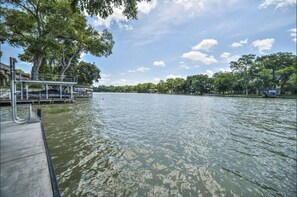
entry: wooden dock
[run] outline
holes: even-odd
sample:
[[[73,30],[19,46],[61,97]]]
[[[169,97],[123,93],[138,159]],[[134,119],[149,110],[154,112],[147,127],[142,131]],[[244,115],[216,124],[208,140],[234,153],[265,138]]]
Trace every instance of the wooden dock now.
[[[36,118],[32,118],[28,124],[20,125],[16,124],[11,121],[1,122],[0,128],[1,132],[1,189],[0,197],[11,197],[24,196],[37,197],[42,196],[46,197],[59,196],[59,191],[57,187],[55,176],[52,165],[46,142],[44,133],[41,122]]]
[[[17,104],[52,104],[69,103],[73,103],[77,102],[73,99],[59,99],[55,98],[55,99],[24,99],[19,99],[17,100]],[[11,104],[11,100],[5,99],[0,99],[0,106],[10,106]]]

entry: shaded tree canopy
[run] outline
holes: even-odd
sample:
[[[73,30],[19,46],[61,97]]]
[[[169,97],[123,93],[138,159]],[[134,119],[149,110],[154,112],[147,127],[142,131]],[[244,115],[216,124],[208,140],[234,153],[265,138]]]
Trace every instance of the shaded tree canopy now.
[[[100,76],[100,69],[94,64],[81,61],[81,62],[67,71],[67,74],[71,76],[77,76],[78,79],[77,80],[79,85],[83,85],[90,86],[93,84],[93,81],[98,82],[98,81],[101,77]]]
[[[137,17],[137,2],[146,1],[151,1],[149,0],[71,0],[71,4],[73,9],[77,9],[83,11],[85,11],[92,16],[94,15],[98,15],[103,18],[106,18],[113,13],[113,9],[116,8],[123,8],[123,14],[129,19],[136,19]]]
[[[53,66],[59,64],[60,69],[61,80],[65,72],[79,57],[80,53],[87,52],[96,56],[107,56],[111,54],[112,48],[114,43],[111,35],[108,31],[98,32],[88,25],[85,17],[82,12],[72,11],[70,1],[66,0],[53,1],[41,0],[29,0],[23,1],[5,0],[1,2],[8,6],[2,8],[3,20],[0,24],[1,29],[0,34],[1,40],[8,42],[12,46],[19,47],[23,47],[25,53],[18,55],[22,61],[33,62],[32,73],[32,78],[37,80],[40,67],[43,62],[51,62]],[[91,1],[93,3],[98,1]]]
[[[217,72],[211,78],[207,75],[200,74],[189,76],[185,79],[180,78],[161,80],[158,84],[146,83],[133,86],[125,85],[127,86],[100,86],[94,89],[95,91],[120,92],[150,92],[183,94],[204,94],[208,93],[231,94],[256,94],[261,95],[262,90],[269,90],[274,89],[279,90],[279,93],[289,92],[297,94],[297,58],[295,54],[280,52],[272,54],[258,57],[252,54],[248,55],[244,55],[237,60],[230,63],[230,68],[234,71],[230,72]],[[152,88],[156,90],[152,91]]]

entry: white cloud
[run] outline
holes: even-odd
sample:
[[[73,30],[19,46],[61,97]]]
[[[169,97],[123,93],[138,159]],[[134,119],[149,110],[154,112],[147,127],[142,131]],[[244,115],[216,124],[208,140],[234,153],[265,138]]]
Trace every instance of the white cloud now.
[[[174,3],[178,4],[183,6],[185,10],[190,10],[188,9],[192,8],[200,10],[204,8],[205,6],[205,2],[202,0],[174,0]]]
[[[99,78],[99,84],[102,85],[107,85],[110,80],[109,77],[111,75],[102,73],[100,74],[101,78],[100,80]]]
[[[97,26],[105,26],[106,28],[110,28],[111,25],[115,23],[116,24],[118,25],[120,29],[127,30],[132,30],[133,28],[132,26],[125,24],[124,23],[128,21],[127,17],[124,15],[123,14],[123,7],[118,7],[120,8],[113,8],[113,13],[110,15],[105,19],[102,18],[98,16],[93,17],[93,20],[92,25]],[[157,5],[157,0],[152,0],[148,2],[144,1],[138,2],[138,12],[144,14],[149,14]]]
[[[232,55],[228,52],[223,52],[220,57],[225,58],[231,57],[229,56]]]
[[[213,39],[205,39],[203,40],[199,43],[191,48],[194,50],[200,50],[209,51],[209,49],[213,46],[217,45],[218,44],[217,40]]]
[[[265,0],[257,7],[260,9],[266,8],[272,6],[276,7],[274,8],[276,9],[285,7],[290,6],[295,6],[296,4],[296,0]]]
[[[150,68],[146,67],[140,67],[135,70],[138,72],[145,72],[150,70]]]
[[[80,59],[78,60],[82,61],[83,59],[87,54],[83,52],[80,54]]]
[[[224,72],[230,72],[233,71],[229,68],[224,69],[226,68],[219,68],[219,71]]]
[[[30,62],[26,62],[22,61],[18,64],[21,64],[31,66],[34,64]]]
[[[184,62],[182,61],[179,62],[180,64],[184,64]]]
[[[158,82],[162,79],[156,77],[152,79],[154,80],[152,81],[157,82]]]
[[[96,16],[94,18],[93,25],[96,26],[105,26],[106,28],[110,28],[111,24],[115,23],[118,24],[119,24],[124,21],[125,22],[127,21],[127,17],[122,14],[123,10],[122,8],[115,8],[112,10],[114,10],[113,14],[109,15],[106,19],[100,18],[102,17]]]
[[[166,77],[167,79],[174,78],[172,79],[179,78],[184,78],[180,75],[176,75],[170,74],[171,75],[167,75]]]
[[[219,1],[221,0],[174,0],[173,2],[178,6],[183,8],[186,11],[192,11],[194,16],[195,11],[197,13],[198,13],[204,10],[211,9],[215,10],[219,7],[228,6],[232,5],[238,0]]]
[[[246,40],[242,40],[238,42],[233,42],[231,46],[234,48],[241,47],[245,44],[249,43],[248,42],[248,39],[244,39]]]
[[[150,70],[150,68],[146,67],[139,67],[134,70],[128,70],[128,72],[133,73],[142,73]]]
[[[130,30],[133,30],[133,27],[130,25],[119,23],[118,24],[119,28],[123,30],[128,30],[126,31]]]
[[[263,51],[270,50],[273,46],[275,40],[272,38],[268,39],[257,40],[253,42],[252,41],[252,46],[257,49],[258,49],[260,53],[263,53]]]
[[[115,86],[120,86],[129,85],[129,84],[128,80],[124,79],[119,79],[121,80],[112,81],[111,84]]]
[[[184,58],[190,59],[196,61],[200,61],[204,63],[205,64],[209,64],[216,63],[217,61],[214,57],[213,55],[209,56],[206,54],[202,53],[198,51],[191,51],[187,53],[185,53],[181,56]]]
[[[136,30],[138,31],[133,31],[132,39],[128,41],[134,44],[132,45],[138,46],[145,45],[154,42],[159,39],[164,35],[169,33],[176,27],[182,24],[186,23],[193,18],[201,16],[205,14],[208,15],[211,13],[217,15],[222,12],[223,12],[228,8],[233,6],[239,0],[230,0],[226,1],[216,0],[169,0],[168,3],[159,3],[156,7],[156,12],[150,15],[149,19],[144,22],[146,23]]]
[[[160,60],[161,61],[154,61],[153,64],[155,66],[161,67],[165,67],[166,65],[164,61]]]
[[[223,52],[220,56],[223,60],[224,62],[228,62],[228,63],[232,61],[236,61],[241,57],[238,55],[231,56],[231,53],[227,52]]]
[[[297,28],[293,28],[288,31],[291,32],[290,36],[292,37],[292,41],[295,42],[297,42]]]
[[[180,68],[188,70],[191,69],[189,66],[183,64],[183,65],[180,66]]]
[[[209,76],[210,77],[212,77],[214,73],[213,71],[209,70],[207,70],[205,74]]]
[[[141,13],[145,14],[149,14],[151,10],[153,10],[157,5],[157,0],[152,0],[148,2],[146,1],[144,1],[138,2],[137,6],[138,8],[138,12]]]

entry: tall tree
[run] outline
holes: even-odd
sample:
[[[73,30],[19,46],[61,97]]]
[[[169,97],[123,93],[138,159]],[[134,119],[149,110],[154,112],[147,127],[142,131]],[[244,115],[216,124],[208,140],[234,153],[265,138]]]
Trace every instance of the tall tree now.
[[[278,76],[278,80],[280,88],[280,94],[282,94],[285,86],[286,84],[290,79],[290,78],[293,74],[297,74],[297,70],[296,66],[297,66],[295,62],[295,65],[289,66],[284,68],[277,71],[276,73]],[[296,83],[295,85],[297,85]]]
[[[168,92],[168,88],[167,84],[164,80],[160,80],[158,84],[157,83],[158,92],[161,93],[167,93]]]
[[[234,76],[232,72],[218,72],[220,73],[215,73],[213,77],[214,77],[214,82],[215,86],[218,91],[219,92],[224,94],[227,91],[231,91],[233,82],[234,82]]]
[[[54,47],[51,48],[51,55],[56,58],[60,66],[60,72],[61,80],[63,80],[66,70],[72,65],[75,60],[79,58],[81,53],[89,53],[98,57],[103,56],[107,56],[112,53],[112,49],[114,42],[112,39],[112,35],[106,30],[100,33],[93,28],[87,25],[86,17],[77,12],[73,12],[68,2],[67,1],[61,2],[56,4],[55,14],[52,16],[52,26],[58,26],[54,29],[54,33],[56,38]]]
[[[73,9],[78,9],[86,12],[91,15],[98,15],[103,18],[106,18],[113,13],[114,8],[120,8],[123,10],[123,14],[129,19],[136,19],[137,17],[137,2],[140,2],[144,0],[128,0],[130,1],[124,0],[102,0],[98,1],[82,0],[71,0],[71,2]],[[145,1],[149,1],[151,0],[147,0]]]
[[[237,72],[241,74],[243,78],[244,82],[245,90],[246,94],[248,94],[248,89],[250,80],[252,75],[251,70],[252,72],[251,67],[254,65],[256,56],[254,54],[250,54],[248,55],[244,55],[241,57],[236,61],[231,61],[230,64],[230,68],[235,72]]]
[[[21,60],[31,62],[33,62],[32,73],[32,79],[38,79],[38,75],[41,64],[44,58],[47,58],[48,52],[57,46],[57,38],[62,39],[56,35],[62,35],[57,31],[64,27],[69,30],[68,26],[62,26],[60,24],[68,20],[67,18],[55,17],[60,10],[60,17],[63,12],[68,13],[68,9],[62,8],[62,9],[57,5],[66,4],[73,7],[72,8],[73,13],[77,13],[77,11],[82,10],[79,15],[83,15],[83,11],[87,11],[90,15],[98,15],[104,19],[113,13],[114,8],[123,8],[123,14],[127,16],[127,18],[137,18],[137,3],[141,0],[133,0],[129,1],[123,0],[103,0],[99,1],[79,0],[61,0],[57,1],[53,0],[1,0],[1,6],[3,17],[3,19],[0,24],[0,37],[1,41],[7,41],[10,45],[24,48],[24,53],[20,55]],[[67,49],[64,55],[64,59],[72,60],[75,56],[75,54],[87,49],[86,47],[79,44],[89,44],[90,49],[88,49],[90,53],[100,56],[103,55],[109,55],[112,47],[111,42],[105,43],[106,39],[111,40],[111,34],[106,33],[100,38],[99,38],[100,33],[95,33],[94,30],[89,29],[89,33],[92,38],[87,40],[84,36],[74,38],[69,36],[68,41],[72,40],[72,44],[68,45],[70,47],[74,47],[77,41],[80,50]],[[94,39],[97,41],[100,40],[101,44],[100,50],[95,46],[98,42],[93,43]],[[64,64],[62,71],[64,71],[70,61]],[[67,43],[64,36],[64,42],[60,42],[59,44]],[[76,28],[74,31],[68,31],[69,35],[72,32],[76,32]],[[66,25],[72,26],[72,22]],[[74,25],[77,29],[79,27]]]
[[[101,77],[100,76],[100,70],[95,64],[89,63],[83,61],[81,62],[70,70],[69,69],[68,74],[70,74],[72,76],[76,75],[78,77],[77,82],[78,80],[78,84],[82,85],[91,86],[93,83],[93,81],[98,82]]]
[[[8,42],[10,45],[24,48],[24,53],[20,56],[21,60],[33,62],[32,73],[32,78],[37,80],[37,76],[42,60],[46,53],[47,48],[53,43],[53,36],[52,38],[50,28],[47,24],[49,18],[45,16],[50,14],[52,11],[53,3],[52,1],[42,0],[20,1],[8,0],[3,1],[8,7],[2,8],[3,20],[1,22],[1,26],[3,29],[0,33],[3,40]]]
[[[276,89],[277,85],[279,85],[283,87],[287,80],[289,76],[285,77],[286,75],[290,74],[290,70],[292,71],[293,68],[289,69],[284,68],[291,67],[296,67],[296,55],[295,55],[291,53],[283,52],[278,52],[280,53],[276,53],[259,57],[255,60],[265,68],[267,69],[271,69],[272,81],[273,88]],[[284,69],[281,73],[281,71],[278,72],[278,70],[281,70]],[[278,81],[282,78],[282,82]],[[281,75],[282,77],[279,76]]]
[[[203,94],[209,92],[212,88],[213,82],[207,75],[199,74],[198,75],[188,76],[186,82],[187,80],[187,85],[189,90],[192,94],[194,92],[196,93]]]

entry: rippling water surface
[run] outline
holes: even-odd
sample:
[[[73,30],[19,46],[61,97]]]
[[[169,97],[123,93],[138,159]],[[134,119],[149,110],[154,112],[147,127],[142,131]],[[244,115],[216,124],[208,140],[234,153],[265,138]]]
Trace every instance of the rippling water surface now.
[[[296,100],[231,98],[165,95],[147,94],[95,94],[91,100],[82,100],[75,104],[42,106],[45,126],[48,142],[55,167],[60,189],[63,196],[278,196],[296,196],[296,175]]]

